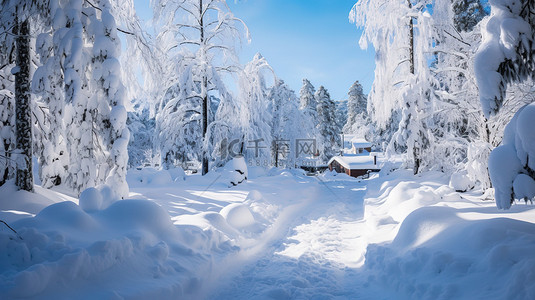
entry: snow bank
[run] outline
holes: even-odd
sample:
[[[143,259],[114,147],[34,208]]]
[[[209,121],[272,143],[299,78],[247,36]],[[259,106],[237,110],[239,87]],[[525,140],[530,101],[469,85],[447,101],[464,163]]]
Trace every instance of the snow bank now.
[[[115,202],[105,209],[95,209],[102,199],[102,192],[97,189],[86,189],[83,194],[80,206],[68,201],[57,203],[45,208],[34,217],[21,219],[11,224],[21,237],[17,238],[12,232],[0,230],[0,274],[0,293],[8,298],[25,297],[75,299],[82,295],[86,298],[142,298],[175,299],[196,292],[200,283],[197,274],[210,265],[210,257],[215,248],[224,249],[225,242],[194,226],[175,226],[168,213],[155,203],[144,200],[123,200]],[[233,251],[229,245],[225,251]]]
[[[47,206],[56,203],[67,200],[68,201],[77,201],[75,199],[35,185],[35,193],[18,190],[13,181],[9,181],[0,187],[0,219],[9,223],[26,217],[34,216]]]
[[[403,171],[398,171],[371,186],[366,201],[365,221],[369,232],[368,240],[373,243],[367,247],[364,267],[362,271],[366,286],[397,299],[535,299],[535,274],[533,270],[535,263],[532,251],[535,247],[535,209],[529,206],[516,206],[512,214],[500,214],[492,204],[473,194],[465,193],[462,197],[449,186],[447,177],[431,174],[423,174],[419,177],[410,176]]]

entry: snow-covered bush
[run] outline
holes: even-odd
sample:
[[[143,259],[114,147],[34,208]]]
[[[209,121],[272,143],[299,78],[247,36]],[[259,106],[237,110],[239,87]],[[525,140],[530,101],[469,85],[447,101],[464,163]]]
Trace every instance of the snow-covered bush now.
[[[491,152],[489,160],[489,171],[491,180],[495,191],[496,203],[499,209],[509,209],[515,198],[516,199],[532,200],[535,196],[535,132],[533,129],[533,121],[535,118],[535,102],[519,110],[507,126],[505,130],[503,143]]]
[[[469,190],[474,187],[472,182],[466,172],[456,172],[451,175],[449,183],[449,186],[458,192],[465,192]]]
[[[248,177],[248,170],[246,162],[244,156],[236,156],[226,164],[222,170],[223,174],[226,178],[227,183],[229,187],[238,185],[244,182]]]

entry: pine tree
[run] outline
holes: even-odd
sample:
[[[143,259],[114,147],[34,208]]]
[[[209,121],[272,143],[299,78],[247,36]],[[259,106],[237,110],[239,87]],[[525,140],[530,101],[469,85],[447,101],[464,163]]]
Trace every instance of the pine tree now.
[[[481,0],[452,0],[452,6],[454,17],[454,24],[457,31],[472,31],[473,29],[486,15],[485,9],[480,1]]]
[[[300,91],[300,109],[305,111],[309,114],[315,119],[317,116],[317,104],[315,96],[315,89],[313,85],[311,84],[309,80],[305,79],[303,79],[303,85]]]
[[[340,144],[340,133],[337,129],[335,117],[335,109],[336,111],[335,103],[332,101],[328,92],[322,85],[316,92],[315,96],[317,107],[318,118],[319,122],[317,127],[321,136],[321,140],[319,148],[322,160],[327,160],[334,156]]]
[[[367,105],[367,99],[363,92],[363,89],[360,83],[357,80],[350,88],[348,95],[349,96],[347,104],[347,121],[344,126],[343,131],[344,133],[353,134],[358,134],[363,137],[366,131],[365,127],[366,127],[368,122]]]

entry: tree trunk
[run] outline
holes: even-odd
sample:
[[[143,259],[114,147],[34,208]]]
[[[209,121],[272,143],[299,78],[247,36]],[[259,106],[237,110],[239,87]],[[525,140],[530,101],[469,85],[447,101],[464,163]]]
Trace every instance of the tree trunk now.
[[[409,24],[409,52],[410,72],[411,74],[415,74],[415,68],[414,47],[414,26],[413,17],[410,17]],[[409,9],[413,8],[412,7],[410,0],[407,0]]]
[[[410,74],[415,74],[415,68],[414,45],[414,22],[413,17],[410,17],[409,24],[409,52]],[[415,144],[413,151],[414,167],[413,169],[414,175],[418,174],[421,163],[421,159],[419,154],[420,150],[419,146]],[[412,7],[410,0],[407,0],[408,6],[410,10]]]
[[[23,164],[17,160],[16,171],[16,184],[19,189],[33,192],[32,155],[31,99],[30,88],[30,28],[28,19],[15,26],[14,31],[17,36],[16,40],[17,56],[16,60],[17,66],[17,71],[15,74],[15,89],[16,123],[16,147],[24,162]]]
[[[202,87],[203,92],[202,99],[202,121],[203,141],[205,141],[207,135],[208,119],[208,82],[206,73],[206,69],[203,70]],[[200,43],[201,51],[205,51],[204,48],[205,39],[204,38],[204,27],[203,0],[199,0],[199,14],[200,18],[199,22],[200,34]],[[208,157],[206,151],[203,146],[202,155],[202,175],[207,174],[209,170],[209,166]],[[203,53],[203,59],[206,59],[205,54],[207,53]]]

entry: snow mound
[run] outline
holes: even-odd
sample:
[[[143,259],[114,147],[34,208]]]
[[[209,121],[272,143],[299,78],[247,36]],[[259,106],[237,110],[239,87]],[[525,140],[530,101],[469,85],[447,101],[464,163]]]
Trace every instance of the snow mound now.
[[[231,160],[223,167],[222,171],[228,186],[229,187],[236,186],[242,183],[247,180],[248,176],[248,171],[246,162],[244,156],[237,156]]]
[[[460,192],[465,192],[473,188],[473,185],[471,181],[469,176],[464,172],[456,172],[451,175],[449,183],[449,186],[452,187],[455,191]]]
[[[121,199],[117,192],[117,190],[113,189],[107,184],[103,184],[98,186],[85,189],[80,195],[79,204],[82,209],[87,212],[92,212],[108,208],[112,204],[116,201]]]
[[[134,169],[130,169],[127,174],[127,180],[131,186],[137,187],[142,186],[162,186],[171,184],[174,182],[182,182],[187,178],[183,169],[179,167],[166,170],[157,170],[153,168],[144,168],[140,170]]]
[[[85,189],[80,195],[79,202],[80,207],[85,211],[87,212],[91,212],[96,211],[101,209],[103,201],[100,191],[93,187]]]
[[[502,144],[491,152],[489,158],[489,173],[495,192],[496,204],[499,209],[509,209],[515,199],[527,199],[531,200],[535,195],[532,191],[535,190],[535,141],[534,143],[535,134],[533,128],[533,120],[535,117],[535,104],[533,103],[522,107],[514,116],[505,129]],[[524,176],[528,176],[532,180],[529,180]]]
[[[230,225],[238,229],[241,229],[249,227],[255,224],[255,219],[252,214],[248,206],[243,204],[237,203],[232,204],[228,205],[221,210],[220,213],[226,220]]]
[[[166,211],[153,202],[144,200],[123,200],[115,202],[103,210],[91,210],[99,204],[98,200],[104,191],[94,188],[85,190],[81,206],[69,201],[62,202],[48,206],[34,217],[19,220],[11,224],[21,237],[17,238],[12,232],[0,231],[0,272],[0,294],[9,299],[23,297],[66,299],[75,299],[82,295],[88,298],[118,298],[146,298],[169,299],[184,298],[186,294],[194,292],[200,285],[198,272],[210,264],[209,255],[214,245],[220,242],[217,238],[195,226],[175,226]],[[96,289],[86,282],[96,282]]]
[[[535,224],[527,220],[532,220],[535,210],[528,206],[516,207],[515,214],[499,214],[491,203],[482,200],[484,195],[477,198],[469,193],[464,194],[469,200],[459,196],[448,183],[447,175],[430,181],[430,176],[412,177],[412,182],[399,181],[400,176],[406,174],[395,172],[373,186],[367,194],[375,197],[366,199],[365,216],[369,244],[366,251],[363,270],[365,285],[383,291],[385,298],[408,299],[489,299],[535,299],[535,275],[532,271],[535,261],[531,250],[535,245]]]

